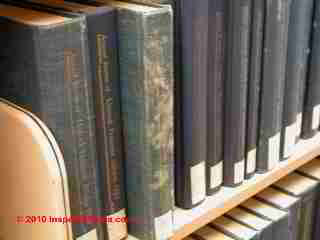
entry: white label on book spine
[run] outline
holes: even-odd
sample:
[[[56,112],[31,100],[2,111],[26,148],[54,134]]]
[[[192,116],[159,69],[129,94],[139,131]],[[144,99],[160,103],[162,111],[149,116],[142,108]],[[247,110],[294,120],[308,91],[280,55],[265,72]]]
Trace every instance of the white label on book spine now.
[[[300,113],[302,112],[298,113],[297,118],[297,137],[300,137],[301,133],[302,125],[302,113]]]
[[[161,216],[154,219],[155,229],[156,240],[166,240],[170,238],[172,236],[173,232],[173,218],[172,211],[169,211],[169,212]]]
[[[234,170],[235,171],[234,174],[234,184],[236,184],[241,183],[244,179],[245,167],[244,169],[245,162],[243,159],[242,161],[235,163]]]
[[[284,145],[284,149],[283,154],[285,158],[286,158],[290,157],[293,152],[295,146],[297,134],[297,122],[294,123],[290,125],[285,128]]]
[[[202,162],[192,167],[191,168],[191,191],[192,203],[193,205],[198,203],[204,199],[206,195],[206,191],[205,168],[205,162]]]
[[[223,176],[223,163],[222,161],[216,164],[216,165],[211,167],[210,172],[210,188],[214,189],[222,184]]]
[[[270,169],[270,170],[277,166],[280,160],[280,136],[281,136],[280,132],[273,136],[274,137],[269,138],[268,149],[268,169]]]
[[[108,220],[109,218],[111,221],[107,223],[107,228],[109,236],[108,240],[116,240],[125,238],[127,236],[127,232],[126,215],[125,209],[123,209],[119,211],[118,212],[108,216]]]
[[[256,150],[257,152],[256,148],[251,150],[247,153],[247,160],[246,173],[249,174],[254,173],[256,169]]]
[[[81,235],[83,236],[77,238],[77,240],[98,240],[97,233],[96,229],[93,230],[84,235]]]
[[[320,105],[318,105],[313,108],[312,123],[312,128],[313,130],[317,130],[319,128],[320,120]]]

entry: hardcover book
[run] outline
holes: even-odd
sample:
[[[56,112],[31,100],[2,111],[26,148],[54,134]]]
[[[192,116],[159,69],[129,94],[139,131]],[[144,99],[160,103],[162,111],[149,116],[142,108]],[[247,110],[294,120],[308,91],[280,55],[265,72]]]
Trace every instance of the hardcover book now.
[[[268,188],[256,195],[256,198],[262,201],[275,207],[288,212],[289,218],[289,224],[290,238],[288,239],[295,240],[299,240],[299,226],[301,211],[301,203],[299,198],[291,196],[280,191],[272,188]]]
[[[208,128],[209,121],[213,121],[217,117],[218,121],[217,124],[221,124],[218,116],[214,116],[211,113],[215,107],[213,103],[207,103],[210,97],[208,93],[213,94],[213,91],[221,92],[221,89],[214,89],[208,84],[214,84],[213,80],[207,80],[212,73],[209,68],[209,64],[215,56],[212,56],[214,49],[208,49],[208,40],[214,41],[214,24],[218,25],[223,24],[220,18],[220,22],[210,21],[209,18],[213,18],[218,10],[222,7],[218,0],[132,0],[130,1],[147,4],[171,4],[174,10],[175,30],[174,64],[175,80],[175,174],[175,202],[178,207],[189,209],[201,204],[205,198],[206,194],[210,195],[218,189],[221,183],[223,165],[221,159],[217,159],[221,156],[221,139],[213,143],[207,142],[220,137],[221,128],[213,129]],[[217,67],[221,67],[221,62],[217,62]],[[217,44],[222,44],[219,38]],[[217,51],[223,51],[220,47]],[[222,76],[218,73],[218,78]],[[220,95],[214,97],[221,98]]]
[[[226,235],[236,240],[256,240],[260,239],[258,233],[258,232],[235,221],[230,218],[223,216],[221,216],[210,223],[211,226],[222,232]]]
[[[224,125],[223,110],[223,95],[224,87],[223,87],[225,76],[225,53],[227,9],[227,3],[223,0],[209,0],[209,15],[208,46],[208,68],[207,105],[208,112],[207,121],[207,135],[207,152],[206,173],[207,177],[206,181],[207,189],[207,194],[211,195],[218,191],[222,184],[223,178],[223,129]]]
[[[12,101],[37,115],[52,131],[55,136],[64,156],[68,178],[70,197],[71,216],[102,216],[102,207],[101,203],[102,193],[99,183],[98,163],[96,154],[95,119],[93,108],[91,78],[90,70],[86,21],[84,17],[69,18],[47,13],[6,5],[0,5],[0,20],[2,27],[0,33],[0,42],[2,47],[0,52],[1,64],[1,70],[0,96]],[[72,224],[72,230],[74,238],[79,239],[87,237],[94,239],[104,239],[103,225],[96,222],[82,222]]]
[[[224,154],[224,185],[229,186],[236,186],[242,183],[244,179],[245,167],[245,137],[246,127],[247,93],[249,58],[250,23],[251,21],[251,0],[237,0],[239,1],[227,0],[228,10],[227,42],[226,61],[226,74],[224,96]]]
[[[173,126],[173,23],[171,6],[149,6],[117,1],[106,1],[102,0],[90,3],[96,5],[108,5],[116,8],[118,16],[118,38],[122,111],[124,126],[125,154],[126,152],[125,169],[126,189],[128,204],[128,218],[133,220],[128,226],[130,234],[141,240],[155,240],[168,239],[172,234],[173,229],[172,218],[172,212],[174,204],[173,187],[173,149],[174,145]]]
[[[262,173],[270,170],[276,167],[280,160],[280,141],[282,121],[284,92],[285,76],[285,69],[287,57],[288,28],[289,24],[289,13],[291,0],[268,0],[267,3],[265,18],[264,43],[263,68],[261,90],[260,119],[259,128],[257,164],[257,171]]]
[[[256,157],[257,153],[259,117],[260,99],[260,90],[262,69],[262,65],[264,30],[264,25],[266,4],[266,0],[253,0],[252,5],[251,35],[249,67],[249,73],[247,107],[247,117],[246,136],[245,175],[246,178],[250,178],[254,173],[256,169]]]
[[[109,7],[95,7],[57,0],[49,0],[44,3],[40,0],[27,0],[14,3],[25,7],[34,8],[44,11],[52,12],[63,16],[76,17],[81,15],[85,15],[88,31],[88,40],[92,73],[93,95],[95,112],[98,162],[99,161],[101,168],[104,216],[126,218],[123,179],[122,133],[120,111],[120,91],[119,87],[117,45],[116,18],[115,10]],[[106,236],[110,240],[115,239],[121,239],[127,236],[127,228],[125,223],[106,223]]]
[[[289,27],[288,50],[287,58],[285,88],[282,127],[281,150],[281,156],[283,159],[290,157],[294,149],[297,139],[300,135],[301,129],[301,110],[299,107],[299,101],[302,101],[301,96],[306,80],[307,74],[307,68],[309,52],[309,44],[311,32],[314,0],[308,0],[304,1],[298,0],[292,0],[291,7],[291,11]]]
[[[257,216],[254,214],[241,208],[237,207],[230,211],[225,214],[225,215],[233,220],[250,228],[258,232],[258,239],[263,240],[268,240],[273,238],[272,225],[272,221],[266,220]]]
[[[320,163],[319,158],[318,158],[314,160],[305,165],[296,171],[305,176],[313,179],[319,182],[320,180]],[[314,226],[319,226],[320,224],[320,203],[319,192],[318,195],[316,210],[315,212],[316,216],[315,219]],[[313,238],[311,239],[319,239],[320,237],[320,228],[318,227],[314,227],[313,230]]]
[[[0,132],[1,152],[1,170],[0,180],[1,196],[0,200],[1,208],[1,217],[0,230],[2,239],[12,239],[16,240],[35,239],[41,239],[54,240],[58,239],[73,240],[70,221],[64,224],[57,222],[70,216],[70,211],[68,181],[63,156],[52,134],[42,121],[28,111],[0,98],[0,124],[2,128]],[[26,155],[28,158],[26,162]]]
[[[226,235],[221,232],[220,232],[213,228],[208,226],[205,226],[191,235],[191,238],[192,236],[194,240],[218,240],[216,239],[223,240],[232,240],[234,239]],[[184,240],[186,240],[185,238]]]
[[[273,235],[272,239],[275,240],[279,240],[290,239],[289,224],[289,218],[288,213],[287,213],[268,204],[262,202],[252,198],[245,202],[240,205],[240,207],[266,220],[271,221],[273,222],[272,227],[272,235]]]
[[[302,138],[306,139],[314,136],[317,132],[319,128],[320,124],[320,81],[318,81],[320,74],[319,68],[320,60],[320,47],[319,43],[320,39],[320,1],[315,1],[314,19],[312,31],[311,53],[309,63],[308,79],[307,79],[305,92],[304,103],[303,115],[302,128]]]
[[[276,188],[293,196],[301,198],[301,214],[298,240],[312,240],[312,233],[314,224],[314,220],[316,216],[317,199],[318,197],[319,183],[313,179],[305,177],[296,173],[292,173],[274,184],[273,186]]]

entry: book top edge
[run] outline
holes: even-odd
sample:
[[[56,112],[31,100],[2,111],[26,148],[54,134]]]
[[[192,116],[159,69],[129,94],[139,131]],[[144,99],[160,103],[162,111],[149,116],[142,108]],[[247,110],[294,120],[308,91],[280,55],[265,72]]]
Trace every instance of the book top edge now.
[[[49,13],[19,7],[10,5],[0,4],[0,17],[3,17],[23,24],[35,26],[40,26],[38,27],[45,26],[56,25],[64,23],[68,21],[71,21],[71,18],[69,18]]]
[[[318,180],[320,180],[320,159],[316,159],[310,162],[298,169],[298,172],[300,172],[307,176],[313,177],[314,178]]]
[[[217,231],[217,230],[212,228],[208,226],[205,226],[194,233],[191,235],[194,235],[196,237],[200,237],[201,239],[210,240],[231,240],[233,239],[227,236],[221,232]],[[191,238],[189,239],[191,240]],[[184,240],[186,240],[185,238]]]

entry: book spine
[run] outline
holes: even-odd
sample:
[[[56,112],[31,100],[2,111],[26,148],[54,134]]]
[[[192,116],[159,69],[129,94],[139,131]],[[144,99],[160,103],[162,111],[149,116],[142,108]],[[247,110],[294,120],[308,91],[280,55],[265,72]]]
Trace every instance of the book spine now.
[[[36,45],[38,60],[38,76],[40,108],[38,113],[40,117],[53,131],[58,141],[62,145],[69,181],[71,212],[72,216],[102,216],[101,187],[99,184],[99,177],[96,151],[95,120],[92,97],[92,85],[89,58],[86,21],[83,19],[67,23],[55,29],[44,29],[38,32],[36,39]],[[76,239],[90,236],[93,239],[104,239],[104,234],[102,225],[98,223],[73,223],[73,232]]]
[[[297,203],[290,207],[289,212],[289,223],[290,239],[297,240],[299,240],[299,226],[301,219],[301,203],[299,200]]]
[[[263,71],[263,76],[261,90],[261,101],[259,135],[258,144],[257,167],[257,172],[265,172],[270,170],[277,166],[280,160],[280,140],[282,120],[282,111],[285,76],[285,68],[287,56],[287,48],[289,17],[290,0],[267,0],[266,17],[265,23],[264,42]]]
[[[250,60],[249,64],[249,72],[247,114],[246,139],[246,149],[245,176],[246,178],[250,178],[256,170],[256,159],[258,139],[258,123],[259,115],[260,93],[260,89],[262,69],[262,60],[263,40],[264,24],[266,1],[264,0],[254,0],[252,4],[251,36]]]
[[[313,10],[313,0],[300,1],[298,0],[292,0],[290,21],[289,28],[288,48],[286,74],[284,100],[282,128],[281,149],[281,157],[286,158],[290,157],[294,149],[297,138],[300,134],[298,128],[301,128],[301,123],[299,114],[299,105],[301,88],[300,83],[305,83],[306,79],[306,72],[308,60],[309,45],[312,22]]]
[[[137,222],[129,224],[129,230],[130,234],[142,240],[154,240],[167,239],[171,236],[173,228],[172,220],[173,200],[173,186],[172,182],[173,162],[173,54],[173,32],[172,13],[168,8],[164,8],[154,13],[142,14],[132,10],[118,8],[119,50],[120,74],[125,142],[126,159],[125,163],[128,206],[128,217]]]
[[[90,53],[91,67],[93,75],[93,84],[95,105],[97,146],[98,158],[101,165],[102,184],[104,207],[105,212],[104,216],[126,218],[124,191],[122,134],[122,128],[120,112],[120,97],[118,57],[117,48],[116,14],[115,11],[107,11],[97,8],[97,11],[87,16],[88,35],[90,46]],[[110,223],[106,225],[108,240],[117,240],[122,239],[127,236],[126,223]]]
[[[228,7],[228,22],[227,45],[227,64],[224,94],[225,92],[224,101],[225,110],[224,127],[224,179],[223,181],[225,186],[233,186],[241,184],[244,179],[245,167],[245,134],[247,93],[248,73],[250,28],[251,16],[251,0],[245,0],[233,1],[231,0],[227,1]]]
[[[209,0],[201,0],[196,2],[192,0],[176,1],[176,7],[180,17],[180,27],[181,39],[180,43],[181,51],[180,50],[181,57],[179,60],[181,65],[180,86],[180,96],[181,110],[179,118],[181,126],[179,139],[179,143],[183,146],[176,161],[175,170],[175,200],[178,207],[189,209],[199,204],[205,199],[206,191],[206,184],[205,165],[207,154],[207,62],[208,20],[208,12]]]
[[[208,111],[207,122],[208,128],[207,143],[206,182],[207,195],[211,195],[217,191],[222,184],[223,178],[223,98],[223,87],[225,72],[224,74],[225,54],[226,28],[226,5],[224,0],[211,0],[209,3],[209,19],[208,42],[208,68],[207,105]]]
[[[312,48],[311,52],[309,70],[308,77],[306,85],[305,94],[303,114],[302,129],[302,138],[309,138],[315,135],[319,128],[320,124],[320,81],[318,81],[320,74],[319,68],[320,62],[320,48],[319,44],[320,38],[320,3],[316,0],[315,9],[315,13],[313,26],[312,41]]]

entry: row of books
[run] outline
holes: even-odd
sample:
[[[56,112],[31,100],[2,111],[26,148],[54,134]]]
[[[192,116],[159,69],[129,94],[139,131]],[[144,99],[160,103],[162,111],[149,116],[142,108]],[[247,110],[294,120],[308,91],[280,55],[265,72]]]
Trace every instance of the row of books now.
[[[320,159],[316,159],[299,169],[297,173],[293,173],[282,179],[270,187],[225,214],[212,222],[207,226],[197,231],[184,240],[267,240],[271,239],[278,240],[315,240],[320,238],[320,227],[319,229],[320,220],[319,208],[320,200],[319,196],[320,190],[319,179],[320,181]]]
[[[310,138],[317,132],[320,124],[320,90],[318,66],[320,54],[318,22],[320,18],[320,5],[319,1],[281,0],[197,0],[169,1],[163,0],[110,1],[104,0],[70,2],[59,0],[0,0],[0,19],[2,26],[0,33],[0,63],[1,69],[0,96],[28,109],[46,123],[55,135],[64,155],[69,182],[72,215],[92,215],[127,216],[132,219],[143,219],[143,224],[129,224],[129,233],[142,240],[167,240],[173,232],[173,211],[175,206],[188,209],[199,205],[207,196],[215,193],[222,185],[237,186],[256,172],[266,172],[276,167],[280,160],[290,156],[299,137]],[[114,235],[107,227],[96,224],[76,224],[73,228],[74,236],[80,237],[94,230],[98,231],[98,239],[115,239],[128,233]]]

